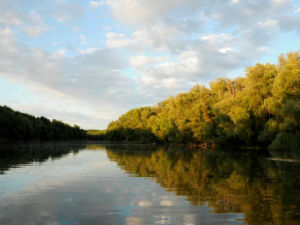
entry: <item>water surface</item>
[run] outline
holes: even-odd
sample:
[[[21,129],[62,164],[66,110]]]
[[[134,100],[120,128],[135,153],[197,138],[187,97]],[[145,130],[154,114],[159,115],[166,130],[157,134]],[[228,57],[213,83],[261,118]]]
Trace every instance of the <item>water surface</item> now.
[[[203,225],[216,224],[224,225],[235,224],[251,224],[255,225],[272,224],[288,225],[299,224],[300,218],[300,179],[299,175],[300,167],[299,160],[272,160],[272,156],[260,155],[249,153],[228,153],[220,151],[211,151],[191,150],[175,147],[166,148],[154,146],[145,146],[141,145],[131,146],[76,143],[59,143],[35,144],[11,144],[1,145],[0,156],[0,224],[92,224],[184,224],[188,225],[199,224]]]

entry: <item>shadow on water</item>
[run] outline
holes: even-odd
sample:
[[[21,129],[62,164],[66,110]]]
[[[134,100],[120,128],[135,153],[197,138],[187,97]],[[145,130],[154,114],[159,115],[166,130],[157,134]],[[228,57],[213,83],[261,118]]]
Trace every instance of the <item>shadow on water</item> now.
[[[112,147],[108,145],[106,148],[109,159],[117,163],[119,167],[133,176],[144,177],[151,177],[158,183],[168,191],[172,191],[177,195],[183,195],[193,205],[204,205],[208,203],[215,213],[244,213],[244,221],[248,224],[287,224],[291,225],[300,223],[300,179],[299,174],[300,168],[300,164],[283,161],[268,160],[265,156],[261,156],[252,152],[230,154],[225,152],[209,152],[170,147],[168,149],[151,147],[147,148],[143,151],[137,147]]]

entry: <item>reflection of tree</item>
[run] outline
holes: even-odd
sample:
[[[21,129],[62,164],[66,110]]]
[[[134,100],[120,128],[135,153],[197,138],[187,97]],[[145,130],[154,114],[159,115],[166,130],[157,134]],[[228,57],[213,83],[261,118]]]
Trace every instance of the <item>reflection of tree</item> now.
[[[87,145],[83,142],[47,142],[43,143],[35,142],[30,143],[12,144],[10,143],[6,144],[2,143],[0,147],[0,174],[12,167],[15,167],[19,165],[26,164],[33,162],[43,162],[49,159],[58,159],[71,152],[76,153],[81,149],[82,149]]]
[[[149,151],[130,151],[130,149],[120,150],[106,146],[108,157],[119,165],[124,170],[137,176],[148,177],[152,177],[163,187],[169,191],[173,191],[178,195],[184,195],[194,205],[201,205],[207,202],[213,209],[215,213],[234,213],[232,212],[244,213],[244,218],[247,224],[298,224],[300,219],[299,216],[299,208],[300,198],[299,194],[300,186],[299,177],[295,176],[295,171],[299,172],[299,164],[295,164],[270,161],[258,158],[252,154],[244,154],[230,155],[223,153],[207,153],[199,151],[193,151],[183,152],[179,150],[168,150],[160,149]]]

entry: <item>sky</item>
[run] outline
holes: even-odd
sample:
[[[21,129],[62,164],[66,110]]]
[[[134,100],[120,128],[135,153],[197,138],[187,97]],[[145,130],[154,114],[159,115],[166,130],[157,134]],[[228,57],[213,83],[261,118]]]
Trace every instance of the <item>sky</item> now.
[[[299,50],[300,9],[299,1],[291,0],[141,0],[105,0],[101,1],[67,0],[20,0],[16,1],[0,0],[0,105],[6,105],[14,109],[34,115],[58,119],[70,124],[76,124],[85,129],[105,129],[110,121],[115,120],[129,109],[156,104],[172,95],[187,91],[197,84],[208,86],[210,82],[222,77],[233,78],[245,75],[245,67],[261,63],[277,63],[278,54]]]

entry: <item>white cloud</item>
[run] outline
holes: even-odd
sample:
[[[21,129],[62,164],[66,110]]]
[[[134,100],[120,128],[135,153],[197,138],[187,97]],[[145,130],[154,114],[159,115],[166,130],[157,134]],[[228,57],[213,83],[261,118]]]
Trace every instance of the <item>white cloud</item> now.
[[[240,0],[231,0],[231,4],[237,4],[239,1]]]
[[[164,58],[152,57],[142,55],[129,57],[130,65],[138,71],[141,77],[140,79],[145,90],[149,90],[154,98],[166,96],[170,93],[175,93],[189,88],[196,83],[207,82],[213,80],[217,77],[224,76],[230,71],[235,69],[242,68],[250,64],[253,59],[257,60],[258,55],[265,53],[274,31],[279,27],[277,25],[278,17],[270,18],[259,15],[252,21],[243,21],[237,24],[236,21],[230,21],[230,26],[236,27],[233,32],[220,33],[220,32],[209,33],[201,32],[196,36],[189,36],[189,33],[182,32],[182,27],[170,22],[165,16],[158,16],[159,23],[154,19],[154,23],[147,24],[142,28],[138,28],[130,35],[126,35],[122,33],[107,33],[106,46],[112,48],[126,48],[133,52],[156,51],[156,53],[167,52],[169,56]],[[218,13],[221,20],[224,16],[223,7],[227,10],[227,16],[235,15],[226,5],[221,6],[212,4],[212,9],[210,13],[200,18],[205,20],[214,14]],[[237,15],[242,21],[248,14],[251,18],[255,12],[251,7],[247,9],[244,5],[239,6],[243,12]],[[136,21],[147,19],[140,15],[135,16],[135,13],[133,16]],[[145,3],[137,3],[133,0],[132,4],[139,4],[134,7],[139,7]],[[256,47],[264,45],[264,49]],[[122,22],[120,18],[116,16],[116,18]],[[267,27],[275,29],[263,29]],[[126,18],[123,18],[127,24]]]
[[[231,35],[224,33],[220,33],[222,34],[208,34],[201,37],[201,40],[208,41],[214,41],[212,42],[219,41],[227,40],[231,39]]]
[[[272,0],[276,3],[279,4],[283,4],[289,2],[289,0]]]
[[[224,47],[226,48],[222,48],[218,50],[219,52],[225,54],[229,52],[233,52],[236,51],[236,50],[230,47]]]
[[[269,19],[263,22],[259,22],[257,23],[258,25],[259,26],[263,28],[275,28],[275,27],[277,24],[278,23],[277,20]]]
[[[80,45],[85,45],[86,43],[86,36],[82,34],[80,34]]]
[[[103,1],[90,1],[89,3],[92,8],[99,8],[100,6],[105,4],[105,2]]]
[[[162,17],[170,10],[176,5],[180,2],[178,0],[170,1],[155,1],[139,0],[141,1],[135,0],[125,0],[121,1],[115,0],[111,0],[106,3],[111,7],[113,15],[120,21],[127,24],[134,25],[142,24],[145,25],[152,24],[158,21]]]
[[[75,32],[82,32],[83,30],[84,29],[78,26],[74,26],[73,28],[72,26],[72,30]]]
[[[183,76],[187,78],[187,77],[192,75],[201,73],[201,70],[202,64],[200,59],[196,57],[193,57],[174,62],[168,62],[162,63],[156,66],[155,66],[153,71],[157,72],[160,71],[158,74],[161,76],[172,77],[178,77]]]
[[[133,50],[146,50],[153,49],[161,51],[166,50],[171,46],[169,46],[175,38],[179,36],[179,32],[176,28],[159,25],[157,26],[153,26],[150,30],[144,29],[139,29],[133,32],[130,37],[126,37],[124,33],[118,33],[108,32],[106,35],[106,46],[112,48],[129,48]]]
[[[106,45],[111,48],[116,48],[129,46],[130,45],[130,41],[125,39],[124,36],[124,34],[120,33],[119,33],[110,32],[106,33]]]
[[[137,82],[117,71],[126,66],[126,62],[122,59],[113,51],[106,49],[98,49],[77,57],[68,58],[64,56],[67,50],[61,49],[54,54],[34,48],[21,45],[14,39],[14,32],[8,28],[0,30],[0,47],[2,51],[0,58],[0,76],[8,79],[13,82],[17,82],[27,86],[37,95],[47,99],[35,105],[28,106],[37,115],[43,114],[52,118],[64,119],[67,123],[73,123],[77,117],[79,125],[90,128],[104,127],[111,120],[115,118],[122,112],[130,108],[135,104],[133,100],[139,94],[133,89],[128,91],[128,86],[137,86]],[[142,95],[140,98],[141,103],[146,100]],[[61,114],[57,110],[58,108],[62,110]],[[53,106],[52,110],[48,109]],[[19,107],[20,110],[25,108]]]
[[[6,11],[1,15],[0,20],[0,24],[2,23],[8,25],[12,25],[17,26],[23,23],[22,22],[17,16],[18,15],[16,15],[9,11]]]
[[[154,86],[154,85],[157,81],[158,80],[153,77],[147,76],[143,76],[141,79],[143,83],[147,86]]]
[[[62,23],[65,23],[71,20],[72,18],[72,16],[71,15],[66,13],[64,14],[61,13],[61,14],[55,16],[55,19],[58,21]]]
[[[78,50],[80,54],[84,54],[82,55],[86,54],[90,54],[93,53],[98,50],[100,49],[97,48],[90,47],[85,49],[80,49]]]
[[[65,49],[59,49],[55,54],[59,55],[60,56],[64,56],[66,54],[67,50]]]
[[[56,7],[55,8],[51,13],[54,18],[61,23],[65,24],[70,23],[77,20],[81,18],[83,14],[83,10],[81,5],[77,3],[66,3],[68,2],[60,4]]]
[[[162,86],[169,88],[179,87],[178,80],[174,78],[165,78],[167,79],[163,79],[162,82]]]
[[[169,57],[164,56],[152,57],[147,56],[143,55],[139,55],[141,56],[134,56],[130,57],[130,63],[132,67],[139,68],[144,67],[155,64],[164,62],[169,60]]]
[[[8,27],[3,28],[5,29],[0,30],[0,33],[1,37],[6,38],[12,38],[14,36],[14,32]]]
[[[31,25],[25,28],[25,31],[28,35],[36,37],[36,36],[40,36],[39,35],[47,30],[48,30],[48,26],[40,16],[37,12],[33,11],[31,11],[29,15],[29,18]]]
[[[258,0],[246,0],[241,2],[237,0],[227,1],[210,1],[204,0],[200,1],[194,0],[179,1],[181,0],[165,1],[130,0],[110,0],[106,2],[111,8],[114,17],[121,23],[138,27],[146,27],[150,28],[154,25],[161,24],[176,26],[182,30],[184,26],[179,26],[178,18],[185,18],[186,23],[184,24],[187,26],[192,25],[196,31],[196,23],[189,24],[190,18],[195,18],[198,23],[206,22],[212,19],[221,27],[227,27],[236,26],[236,29],[245,29],[250,27],[254,24],[267,19],[279,19],[283,14],[294,9],[293,2],[288,0],[286,1]]]
[[[2,54],[0,55],[0,59],[4,60],[2,62],[8,61],[7,60],[7,56],[10,56],[11,54],[15,54],[18,52],[18,48],[15,43],[15,33],[8,27],[4,27],[6,28],[0,29],[0,46],[3,46],[2,50],[1,48]]]
[[[270,51],[270,48],[266,46],[262,46],[258,48],[258,51],[262,52],[266,52]]]

